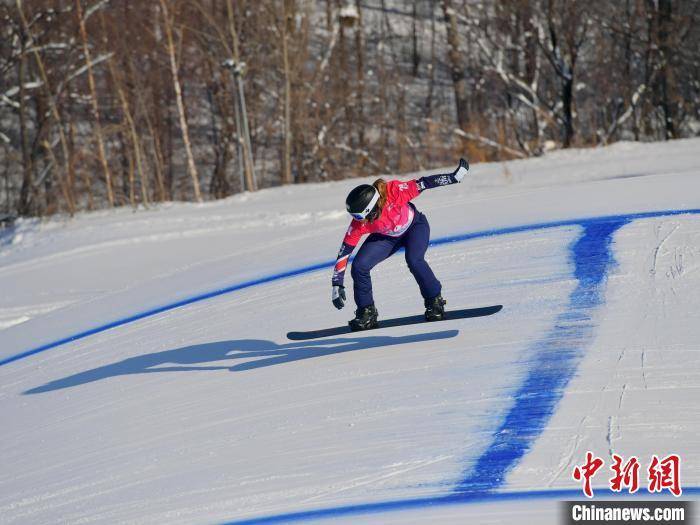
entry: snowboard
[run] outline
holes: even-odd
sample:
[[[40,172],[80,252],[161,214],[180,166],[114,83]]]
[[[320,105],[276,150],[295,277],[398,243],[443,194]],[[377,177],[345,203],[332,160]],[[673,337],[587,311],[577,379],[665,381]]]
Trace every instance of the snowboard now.
[[[379,320],[377,327],[367,330],[353,332],[348,325],[309,331],[295,331],[287,333],[287,339],[297,341],[315,339],[353,333],[360,333],[385,328],[425,323],[427,323],[423,314],[410,316]],[[488,316],[492,315],[500,311],[504,307],[501,305],[490,306],[477,308],[446,311],[444,321],[470,318]]]

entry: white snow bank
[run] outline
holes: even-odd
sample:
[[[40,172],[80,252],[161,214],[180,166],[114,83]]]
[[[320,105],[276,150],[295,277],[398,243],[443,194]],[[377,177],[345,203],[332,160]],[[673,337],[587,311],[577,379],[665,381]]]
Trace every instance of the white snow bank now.
[[[308,273],[171,310],[1,366],[0,522],[205,523],[304,510],[449,494],[490,443],[528,366],[527,353],[555,325],[577,284],[569,250],[582,231],[576,224],[438,246],[428,252],[451,307],[506,305],[497,316],[399,328],[306,343],[289,343],[286,331],[345,324],[351,312],[330,306],[330,270]],[[333,259],[348,221],[343,208],[344,195],[358,180],[272,189],[206,204],[172,204],[134,213],[126,209],[80,215],[73,220],[21,221],[13,235],[0,241],[0,359],[130,315],[218,288]],[[700,217],[680,215],[631,221],[614,233],[612,250],[618,265],[610,270],[603,305],[595,311],[595,335],[548,425],[508,476],[502,490],[573,488],[569,470],[589,449],[608,459],[611,451],[642,456],[678,451],[684,459],[684,484],[700,485],[699,416],[693,394],[700,385],[700,330],[697,323],[700,253]],[[426,192],[415,204],[429,216],[433,237],[567,219],[660,210],[700,208],[700,139],[654,144],[623,143],[607,148],[557,152],[540,159],[475,165],[463,185]],[[554,519],[553,505],[525,501],[498,505],[426,508],[382,516],[381,522],[490,520],[541,523]],[[399,255],[375,269],[376,299],[382,317],[419,313],[423,307],[415,284]]]

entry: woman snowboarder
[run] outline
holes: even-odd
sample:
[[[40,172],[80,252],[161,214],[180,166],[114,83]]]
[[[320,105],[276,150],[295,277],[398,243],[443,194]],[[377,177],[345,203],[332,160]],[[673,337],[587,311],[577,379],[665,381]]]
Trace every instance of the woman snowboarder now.
[[[353,280],[354,299],[357,306],[355,318],[348,323],[353,331],[370,329],[377,326],[378,313],[374,304],[370,274],[372,268],[404,247],[407,265],[417,282],[424,300],[426,321],[443,320],[446,301],[441,297],[441,285],[424,258],[429,242],[430,229],[427,219],[410,201],[424,190],[461,182],[469,167],[466,160],[460,159],[458,168],[453,173],[426,176],[405,182],[396,180],[386,182],[380,178],[371,185],[365,184],[356,187],[347,195],[346,208],[353,218],[343,240],[333,272],[332,283],[332,303],[339,309],[343,308],[346,297],[343,284],[348,259],[364,234],[370,234],[358,252],[352,265],[351,273]]]

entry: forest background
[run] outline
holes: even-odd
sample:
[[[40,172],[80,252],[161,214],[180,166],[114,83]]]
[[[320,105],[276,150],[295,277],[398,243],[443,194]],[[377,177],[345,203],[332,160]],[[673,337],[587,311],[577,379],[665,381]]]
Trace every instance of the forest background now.
[[[653,141],[700,135],[700,0],[138,0],[0,0],[0,222],[15,216],[37,216],[129,205],[137,207],[170,200],[202,201],[272,186],[421,170],[453,163],[462,154],[474,162],[536,156],[555,148],[596,146],[620,140]]]

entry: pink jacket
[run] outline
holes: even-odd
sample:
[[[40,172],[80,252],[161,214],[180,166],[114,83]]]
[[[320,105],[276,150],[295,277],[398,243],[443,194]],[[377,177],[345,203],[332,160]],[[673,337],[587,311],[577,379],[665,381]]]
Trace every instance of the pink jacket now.
[[[372,222],[364,222],[353,219],[345,235],[343,242],[350,246],[356,246],[364,234],[376,233],[397,237],[403,234],[413,222],[415,210],[407,203],[421,193],[415,180],[405,182],[394,180],[387,182],[387,200],[379,218]]]
[[[353,219],[346,233],[334,268],[332,280],[334,285],[342,284],[345,272],[349,258],[354,248],[364,235],[374,233],[397,237],[403,234],[411,225],[415,215],[415,210],[408,202],[420,194],[421,190],[417,182],[412,180],[406,182],[394,180],[387,182],[387,200],[379,218],[372,222],[364,222]]]

